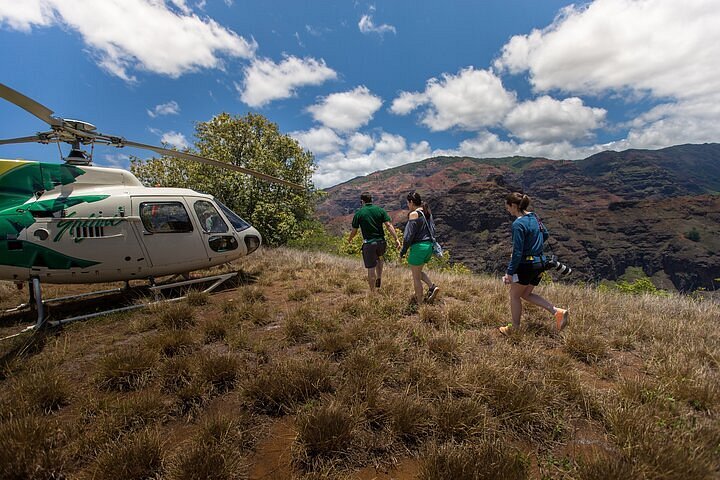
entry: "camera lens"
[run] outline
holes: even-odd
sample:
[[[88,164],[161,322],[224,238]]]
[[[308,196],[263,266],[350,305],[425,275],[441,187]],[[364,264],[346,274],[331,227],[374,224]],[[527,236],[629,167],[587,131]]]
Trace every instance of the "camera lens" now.
[[[572,273],[572,268],[560,262],[554,256],[546,262],[547,269],[555,269],[559,274],[564,275],[568,275]]]

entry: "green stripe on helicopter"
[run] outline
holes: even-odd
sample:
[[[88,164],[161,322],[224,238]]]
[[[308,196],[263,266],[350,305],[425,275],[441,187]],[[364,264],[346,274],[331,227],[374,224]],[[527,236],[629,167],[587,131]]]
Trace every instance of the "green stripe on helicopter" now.
[[[99,201],[109,197],[109,195],[78,195],[69,197],[60,197],[55,199],[41,200],[32,203],[17,205],[0,211],[0,239],[13,235],[17,236],[22,231],[35,223],[35,219],[31,212],[47,212],[52,213],[61,211],[82,203],[91,203]]]
[[[74,183],[77,177],[83,175],[85,171],[73,165],[4,160],[0,160],[0,211],[8,208],[21,206],[29,200],[38,192],[45,192],[50,191],[60,186]]]
[[[1,264],[4,265],[24,268],[41,267],[46,267],[50,269],[86,268],[101,263],[92,261],[80,259],[65,255],[54,250],[26,241],[9,241],[0,242],[0,257],[2,260]]]

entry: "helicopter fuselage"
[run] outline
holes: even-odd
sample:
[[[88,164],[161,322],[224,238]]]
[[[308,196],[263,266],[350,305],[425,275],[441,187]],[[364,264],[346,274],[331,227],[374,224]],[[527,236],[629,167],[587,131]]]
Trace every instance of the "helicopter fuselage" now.
[[[122,281],[182,273],[226,263],[248,254],[259,247],[262,239],[258,231],[213,197],[189,189],[146,187],[131,173],[125,170],[91,166],[80,166],[11,160],[0,160],[0,279],[21,282],[36,278],[45,283],[88,283]]]

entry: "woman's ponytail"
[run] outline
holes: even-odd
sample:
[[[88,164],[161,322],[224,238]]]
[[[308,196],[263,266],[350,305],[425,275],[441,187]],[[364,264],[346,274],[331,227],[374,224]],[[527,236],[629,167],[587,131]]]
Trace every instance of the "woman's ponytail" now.
[[[526,211],[529,206],[530,202],[530,197],[524,194],[523,193],[521,201],[519,205],[519,209],[522,211]]]
[[[530,204],[531,200],[529,196],[518,192],[514,192],[506,195],[506,203],[509,205],[517,205],[520,211],[526,211]]]
[[[427,203],[422,201],[420,194],[416,192],[412,192],[407,195],[407,200],[420,207],[422,206],[423,214],[426,218],[430,218],[431,213],[431,209]]]

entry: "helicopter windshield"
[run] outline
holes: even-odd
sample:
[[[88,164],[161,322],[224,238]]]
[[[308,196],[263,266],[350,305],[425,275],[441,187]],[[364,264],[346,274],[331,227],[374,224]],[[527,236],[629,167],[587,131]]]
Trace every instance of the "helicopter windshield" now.
[[[219,200],[215,199],[215,201],[230,222],[235,230],[239,232],[246,229],[250,227],[250,224],[243,220],[240,216],[235,213],[229,208],[220,202]]]

